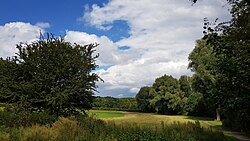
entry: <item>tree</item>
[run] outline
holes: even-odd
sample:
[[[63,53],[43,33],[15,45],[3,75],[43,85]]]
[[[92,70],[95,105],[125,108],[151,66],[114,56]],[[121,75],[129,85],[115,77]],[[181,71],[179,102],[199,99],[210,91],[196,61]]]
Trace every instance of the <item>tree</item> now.
[[[191,82],[191,77],[184,75],[182,75],[179,80],[180,88],[185,94],[185,97],[187,97],[192,93]]]
[[[225,114],[225,119],[222,124],[238,130],[250,131],[250,93],[250,78],[249,80],[250,72],[250,34],[250,0],[227,0],[232,7],[231,10],[232,18],[229,22],[223,23],[219,23],[216,28],[212,28],[208,26],[207,22],[205,22],[205,34],[204,38],[207,42],[206,44],[212,47],[216,58],[216,63],[214,66],[217,77],[216,78],[217,82],[216,88],[218,91],[217,95],[213,96],[218,96],[222,99],[221,103],[222,109]]]
[[[179,81],[171,76],[165,75],[164,76],[157,78],[154,83],[150,92],[151,96],[152,94],[154,99],[150,100],[151,105],[153,105],[158,113],[165,114],[180,114],[183,112],[183,108],[187,100],[187,99],[184,94],[180,89]]]
[[[194,92],[197,92],[202,94],[204,99],[205,99],[205,104],[208,109],[208,111],[211,113],[207,115],[215,115],[214,113],[218,114],[217,115],[217,120],[220,120],[220,116],[219,109],[221,101],[221,95],[218,95],[218,90],[216,86],[216,84],[218,84],[217,80],[216,69],[216,58],[214,52],[213,54],[213,49],[211,46],[207,45],[207,40],[198,40],[195,47],[191,53],[189,55],[189,64],[188,68],[195,72],[192,78],[192,85]],[[215,111],[217,112],[212,112],[210,111]]]
[[[217,69],[218,74],[220,74],[218,79],[221,84],[219,87],[220,92],[224,99],[223,104],[223,108],[226,115],[226,119],[223,124],[238,130],[250,130],[250,118],[249,120],[250,112],[250,78],[249,80],[250,72],[250,35],[250,2],[245,0],[231,2],[233,7],[231,11],[233,18],[227,28],[222,28],[223,34],[224,37],[222,39],[219,35],[212,38],[209,36],[206,37],[210,40],[215,40],[221,44],[215,44],[209,41],[208,43],[212,45],[217,58]]]
[[[22,83],[22,74],[23,74],[20,68],[20,65],[19,65],[14,61],[10,58],[8,58],[5,60],[2,58],[0,58],[0,102],[7,103],[14,103],[19,99],[20,99],[21,94],[23,91],[22,87],[24,83]]]
[[[95,59],[99,56],[93,56],[94,49],[98,44],[91,44],[83,46],[66,42],[62,39],[56,38],[49,38],[46,40],[42,40],[34,42],[30,44],[25,43],[21,43],[17,45],[19,51],[16,57],[12,59],[11,63],[15,65],[15,70],[17,67],[22,74],[18,74],[18,79],[12,79],[12,83],[19,82],[18,89],[14,89],[7,87],[9,93],[1,93],[2,100],[5,101],[7,100],[12,103],[17,103],[18,106],[30,111],[47,111],[52,114],[53,113],[60,115],[67,115],[76,114],[86,109],[90,109],[93,97],[93,92],[96,88],[95,82],[101,80],[97,74],[90,72],[96,68]]]
[[[154,98],[152,97],[154,96],[150,95],[150,91],[151,87],[142,87],[138,93],[137,92],[136,98],[137,104],[139,109],[143,112],[153,112],[155,111],[153,106],[150,104],[150,100]]]

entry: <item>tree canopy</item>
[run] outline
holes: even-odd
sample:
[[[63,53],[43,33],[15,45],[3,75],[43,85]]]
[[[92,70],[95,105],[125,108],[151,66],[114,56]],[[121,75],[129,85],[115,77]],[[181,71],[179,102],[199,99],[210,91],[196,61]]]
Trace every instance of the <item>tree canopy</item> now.
[[[68,115],[75,114],[86,109],[90,109],[93,97],[93,92],[96,88],[95,82],[100,80],[99,76],[91,71],[96,68],[95,60],[98,56],[93,56],[94,49],[98,44],[91,44],[83,46],[76,44],[72,44],[59,38],[49,38],[46,40],[40,40],[29,44],[25,43],[21,43],[17,45],[19,51],[15,57],[11,59],[11,58],[5,60],[1,58],[1,74],[0,83],[1,87],[0,92],[0,98],[1,102],[6,102],[28,111],[47,111],[50,113],[55,113],[58,115]]]
[[[205,42],[205,46],[211,50],[209,54],[212,59],[213,57],[216,63],[205,64],[205,67],[200,69],[201,71],[197,70],[196,71],[195,75],[201,78],[200,72],[203,71],[202,76],[204,76],[208,72],[214,79],[214,85],[209,84],[205,83],[204,87],[211,87],[207,90],[216,90],[208,95],[213,99],[218,99],[212,104],[220,103],[225,119],[223,120],[223,124],[228,127],[238,130],[250,130],[250,86],[250,78],[249,80],[250,72],[250,5],[250,0],[227,0],[232,7],[231,11],[232,17],[231,21],[220,23],[215,28],[211,27],[209,22],[206,20],[204,24],[205,34],[203,38]],[[195,67],[195,63],[194,58],[192,58],[194,63],[190,66],[193,70]],[[197,57],[200,61],[204,59],[200,53],[200,57]],[[203,94],[208,91],[204,91]],[[192,52],[196,52],[195,50]]]

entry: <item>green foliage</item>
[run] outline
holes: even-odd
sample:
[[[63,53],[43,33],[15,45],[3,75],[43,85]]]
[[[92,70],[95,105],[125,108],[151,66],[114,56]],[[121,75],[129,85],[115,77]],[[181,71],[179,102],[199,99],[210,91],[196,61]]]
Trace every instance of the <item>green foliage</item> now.
[[[154,85],[153,83],[152,89],[150,92],[151,96],[152,94],[154,99],[150,100],[151,105],[153,105],[158,113],[165,114],[179,114],[183,111],[180,110],[183,108],[183,103],[185,103],[187,99],[184,96],[184,94],[180,89],[179,83],[177,79],[176,79],[171,76],[163,75],[165,76],[160,77],[156,79]]]
[[[1,75],[0,80],[0,102],[7,102],[13,105],[17,109],[21,111],[47,111],[51,114],[62,115],[69,115],[76,114],[86,109],[90,109],[93,98],[93,93],[96,87],[95,82],[101,79],[96,74],[91,72],[96,67],[95,60],[98,56],[93,56],[94,49],[98,44],[91,44],[83,46],[66,42],[62,39],[56,38],[48,38],[50,39],[37,41],[30,44],[24,43],[20,43],[17,47],[19,51],[17,55],[13,59],[0,60],[0,71]]]
[[[137,92],[136,99],[138,107],[141,110],[139,111],[146,112],[153,112],[155,111],[154,107],[150,104],[150,100],[153,99],[153,95],[150,94],[151,87],[142,87],[138,93]]]
[[[93,108],[91,109],[102,110],[108,110],[125,111],[138,111],[136,99],[134,98],[122,98],[106,97],[101,97],[97,96],[99,97],[95,97],[93,101]]]
[[[183,75],[182,75],[179,80],[180,88],[180,90],[184,92],[185,96],[186,97],[188,97],[192,92],[191,83],[190,79],[191,81],[191,77]]]
[[[216,59],[216,64],[212,65],[214,73],[216,73],[216,77],[215,79],[218,84],[214,86],[218,90],[216,95],[212,95],[213,98],[220,99],[219,102],[221,105],[222,110],[225,116],[224,125],[233,129],[246,131],[250,129],[250,117],[250,92],[250,78],[249,80],[250,72],[249,56],[250,48],[250,38],[249,34],[250,20],[250,2],[246,0],[233,0],[229,1],[232,7],[231,12],[233,18],[227,23],[221,23],[214,29],[209,26],[209,22],[205,22],[205,31],[206,35],[203,37],[206,41],[206,45],[211,47],[214,55]],[[223,32],[220,34],[216,31]]]
[[[228,0],[229,4],[233,7],[230,11],[232,15],[232,19],[228,22],[220,23],[214,29],[211,25],[206,18],[204,25],[205,32],[204,30],[205,35],[203,39],[206,44],[204,45],[212,51],[211,58],[215,58],[215,63],[209,64],[205,64],[203,69],[202,67],[199,71],[204,71],[206,74],[206,70],[210,70],[211,74],[214,76],[214,80],[209,78],[209,74],[204,76],[209,83],[204,83],[203,86],[208,90],[212,91],[215,90],[217,91],[208,93],[210,98],[217,101],[211,102],[216,104],[216,105],[220,104],[222,110],[225,116],[223,124],[226,126],[236,130],[245,131],[250,131],[250,121],[250,80],[249,78],[250,74],[250,56],[249,58],[250,50],[250,0]],[[200,53],[200,60],[202,60],[204,54]],[[197,76],[201,79],[203,77]],[[214,85],[210,85],[214,83],[215,81]]]
[[[4,111],[0,111],[0,125],[2,125],[8,127],[15,127],[26,126],[30,126],[34,124],[42,124],[40,125],[50,124],[54,123],[57,119],[57,116],[48,114],[49,113],[43,112],[35,112],[31,113],[22,111],[22,112]]]
[[[186,85],[184,79],[181,84],[180,86],[179,81],[171,76],[165,75],[161,77],[160,77],[155,80],[155,82],[152,87],[142,87],[136,96],[137,102],[139,107],[141,111],[152,112],[156,111],[157,113],[164,114],[180,114],[184,113],[185,109],[184,111],[183,109],[187,101],[187,97],[185,97],[189,95],[191,89],[188,88],[191,86],[186,86],[190,84]],[[182,91],[181,88],[186,90]],[[185,77],[187,76],[182,76]]]
[[[190,53],[188,58],[190,62],[188,68],[195,72],[191,79],[192,81],[192,87],[194,92],[202,94],[202,98],[200,99],[203,103],[204,101],[203,107],[204,111],[208,111],[205,113],[199,113],[200,115],[202,114],[208,116],[214,116],[216,108],[220,107],[221,102],[221,98],[222,99],[220,95],[218,95],[218,90],[217,85],[220,85],[217,80],[218,74],[214,72],[216,72],[216,58],[214,52],[213,54],[213,49],[211,46],[207,45],[207,40],[198,40],[195,47],[191,53]]]

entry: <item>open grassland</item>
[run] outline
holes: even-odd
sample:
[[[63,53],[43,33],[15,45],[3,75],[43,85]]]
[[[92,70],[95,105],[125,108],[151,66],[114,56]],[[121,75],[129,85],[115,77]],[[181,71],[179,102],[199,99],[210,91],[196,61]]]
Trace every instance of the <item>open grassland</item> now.
[[[153,130],[157,130],[161,128],[163,127],[161,126],[170,126],[174,125],[191,123],[196,124],[197,120],[198,121],[202,128],[207,128],[205,129],[212,130],[222,132],[222,121],[217,121],[211,118],[201,117],[186,116],[180,115],[160,115],[152,113],[143,113],[133,112],[115,111],[95,110],[90,110],[89,113],[91,115],[95,115],[95,117],[100,119],[108,123],[109,124],[113,124],[124,127],[129,127],[134,126],[144,128],[150,128]],[[231,132],[224,132],[223,130],[223,133],[227,136],[227,140],[232,141],[238,141],[229,133]],[[119,115],[121,116],[116,116]]]
[[[131,124],[141,126],[161,126],[163,122],[165,124],[170,124],[178,122],[179,123],[185,123],[190,122],[194,123],[198,120],[203,127],[208,127],[215,126],[219,128],[220,128],[222,124],[221,121],[216,121],[211,118],[197,117],[188,116],[176,115],[161,115],[150,113],[127,112],[119,111],[115,111],[95,110],[90,110],[88,115],[94,115],[94,117],[101,119],[107,122],[112,123],[112,122],[118,125],[129,125]]]
[[[15,114],[7,114],[7,112],[2,112],[0,119],[0,141],[55,141],[110,141],[156,141],[237,141],[232,138],[225,136],[221,131],[204,128],[194,117],[182,116],[168,116],[152,114],[115,111],[109,111],[91,110],[87,112],[91,117],[82,116],[65,118],[61,117],[50,124],[41,122],[40,121],[44,121],[49,120],[51,115],[45,114],[43,116],[39,116],[39,124],[33,124],[25,126],[20,126],[12,125],[12,122],[16,121],[16,117],[22,117],[22,121],[32,122],[38,116],[33,116],[30,118],[25,118],[25,116],[18,116]],[[93,114],[99,119],[93,118]],[[208,121],[207,119],[203,119],[204,121]]]
[[[126,114],[124,112],[114,111],[99,110],[90,110],[87,112],[90,117],[105,119],[108,118],[113,118],[122,117]]]

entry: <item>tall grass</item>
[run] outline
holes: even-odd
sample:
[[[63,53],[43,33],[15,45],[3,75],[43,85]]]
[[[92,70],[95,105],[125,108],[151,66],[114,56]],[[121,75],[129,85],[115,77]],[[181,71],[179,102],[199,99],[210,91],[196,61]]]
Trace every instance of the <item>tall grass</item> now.
[[[106,123],[101,120],[96,119],[87,117],[69,118],[65,118],[61,117],[56,122],[51,125],[33,125],[29,127],[0,127],[0,140],[3,141],[17,140],[24,141],[227,141],[227,139],[222,132],[214,131],[213,130],[201,127],[200,122],[192,123],[191,122],[185,123],[179,123],[165,124],[163,121],[160,126],[150,127],[144,127],[136,125],[130,123],[121,125],[117,125],[113,122]]]

